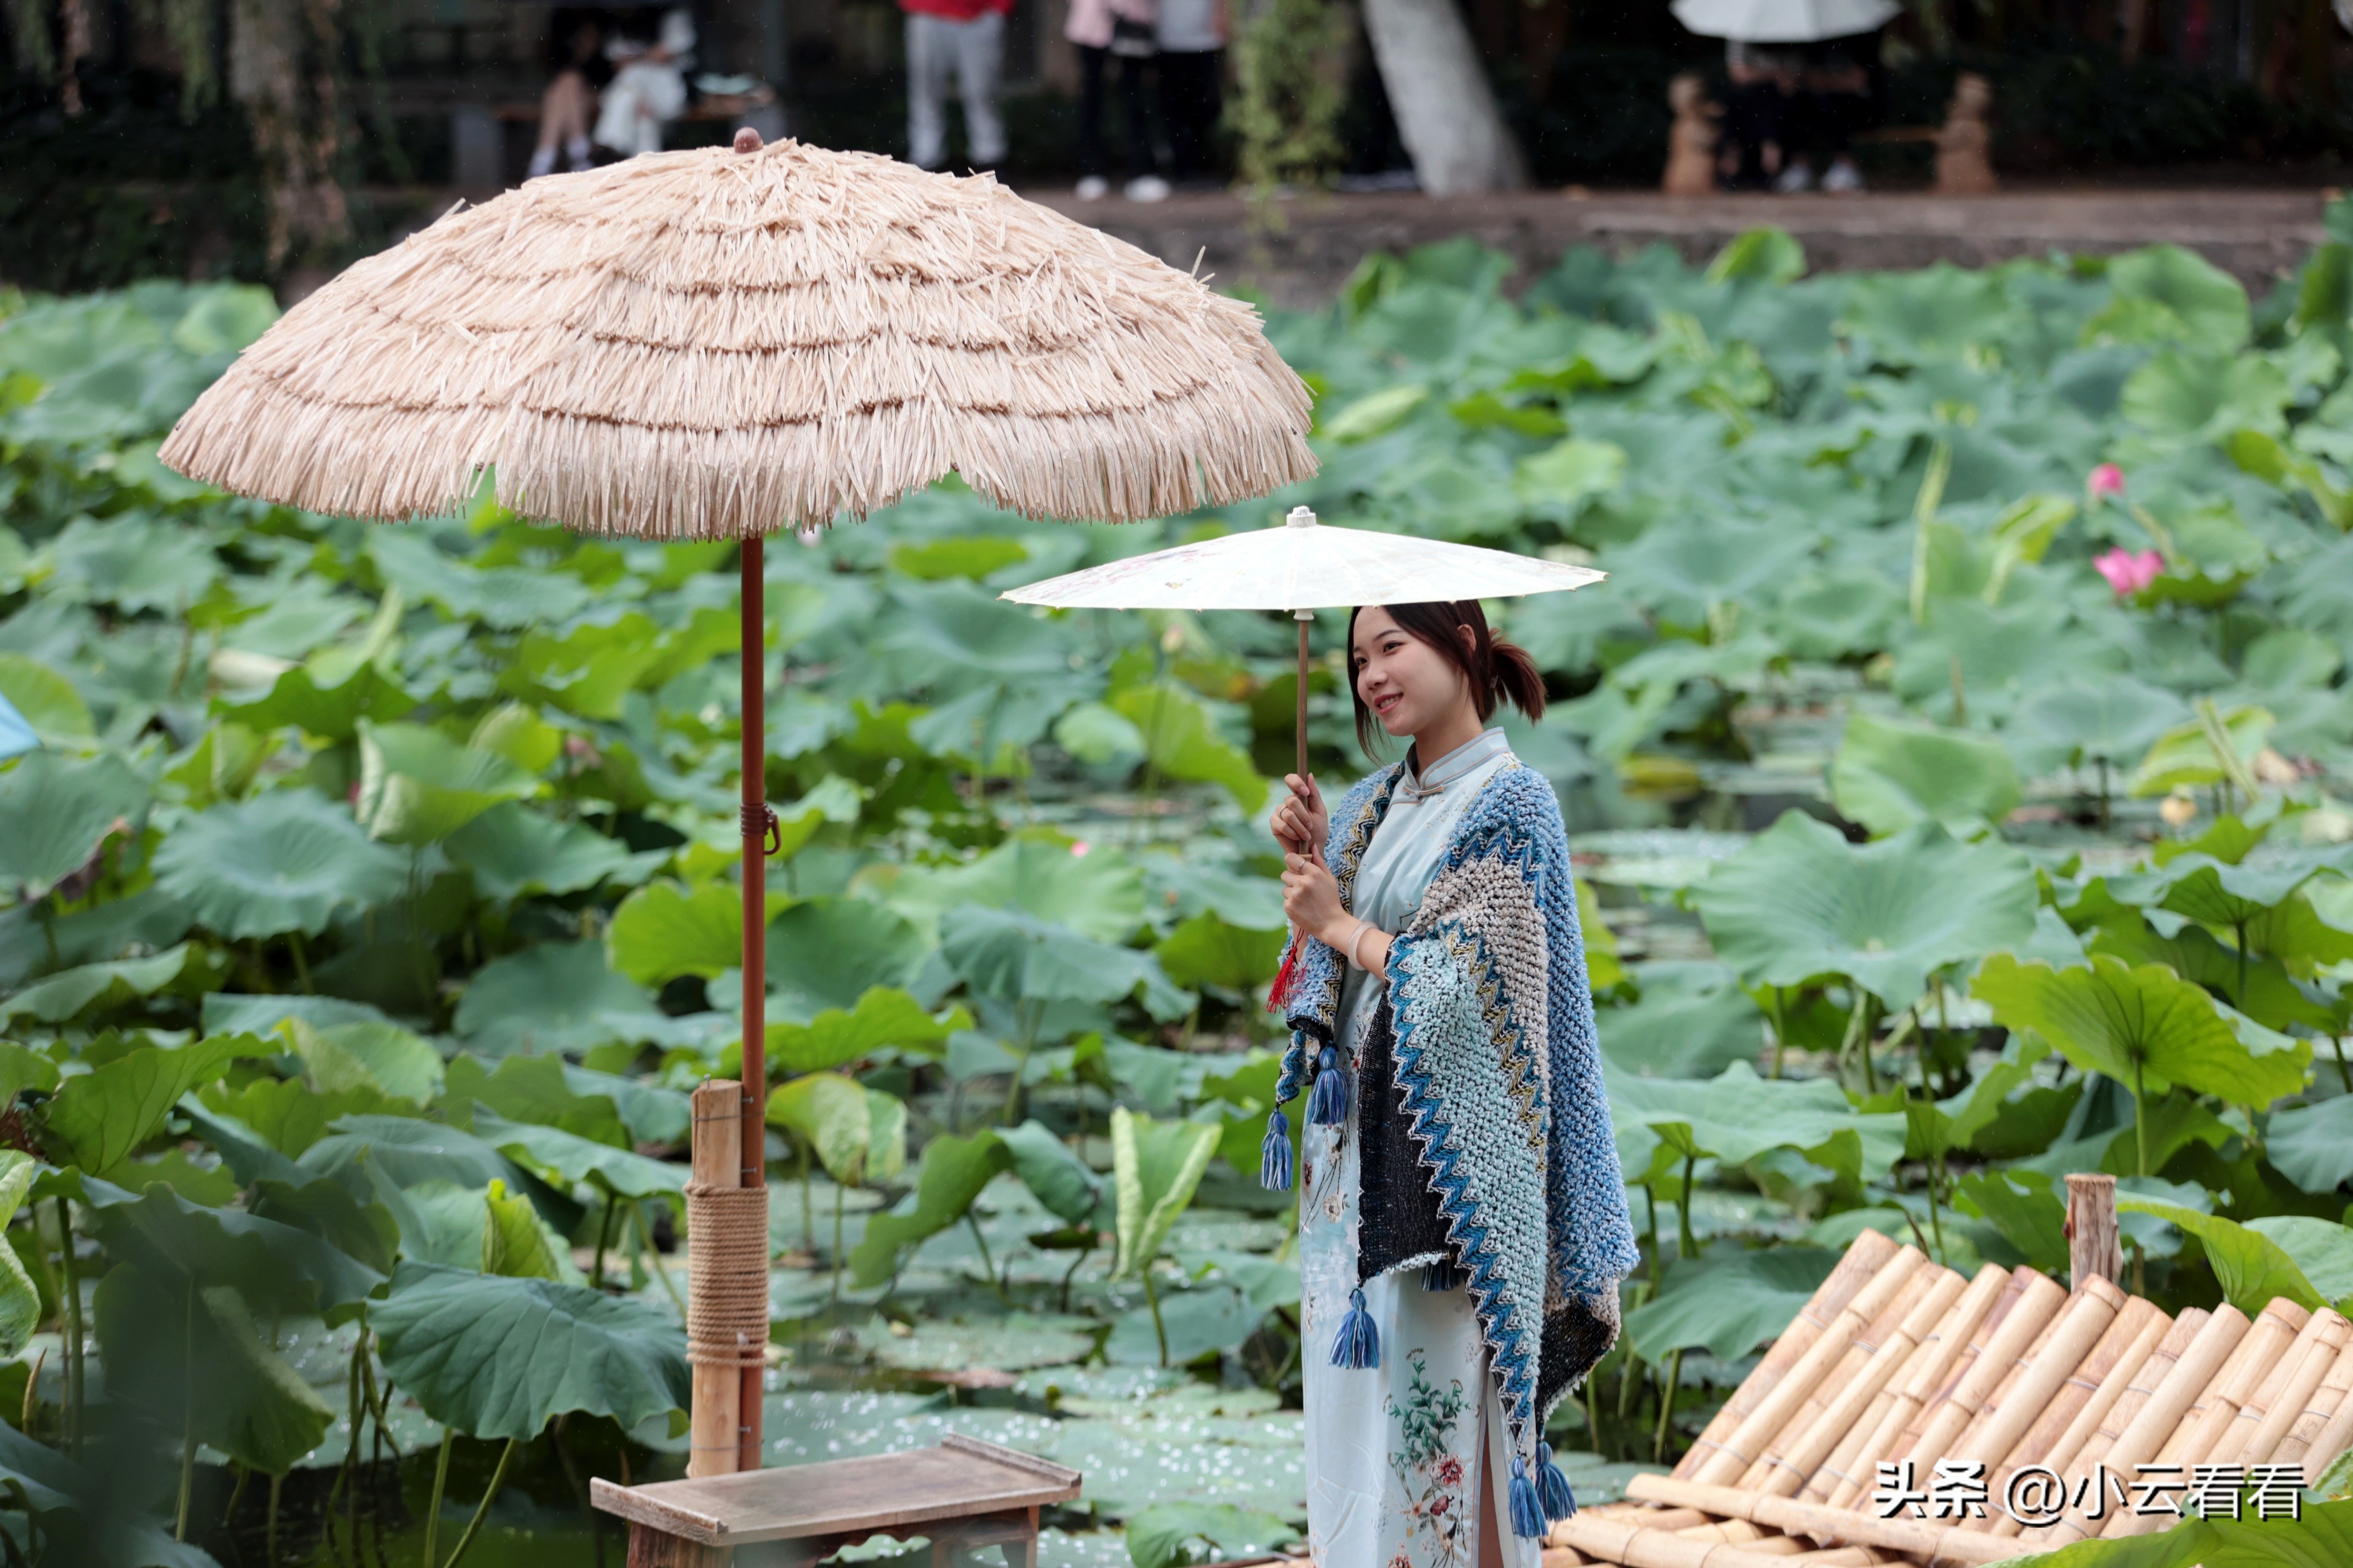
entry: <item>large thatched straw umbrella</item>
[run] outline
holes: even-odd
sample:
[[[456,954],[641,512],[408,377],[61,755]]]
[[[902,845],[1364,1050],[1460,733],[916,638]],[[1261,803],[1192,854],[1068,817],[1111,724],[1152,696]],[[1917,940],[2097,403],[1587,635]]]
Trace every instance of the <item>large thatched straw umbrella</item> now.
[[[520,513],[589,533],[742,541],[744,1062],[739,1204],[707,1204],[712,1235],[727,1230],[759,1248],[732,1303],[705,1300],[702,1246],[690,1325],[700,1401],[720,1363],[740,1395],[738,1464],[760,1463],[760,1351],[765,1340],[765,1170],[764,868],[762,538],[770,531],[860,517],[954,470],[988,500],[1033,516],[1124,521],[1245,499],[1313,474],[1307,389],[1266,343],[1254,311],[1124,244],[1020,199],[986,176],[956,180],[884,159],[761,141],[747,129],[733,148],[670,153],[538,182],[463,211],[354,266],[288,312],[188,411],[161,450],[164,461],[189,476],[271,501],[393,521],[452,510],[493,470],[497,500]]]

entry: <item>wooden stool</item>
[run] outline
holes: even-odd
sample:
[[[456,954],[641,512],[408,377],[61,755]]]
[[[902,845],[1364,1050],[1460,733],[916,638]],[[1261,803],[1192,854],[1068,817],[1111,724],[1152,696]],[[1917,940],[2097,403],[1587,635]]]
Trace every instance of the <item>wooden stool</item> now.
[[[1009,1563],[1036,1568],[1039,1509],[1078,1497],[1082,1473],[1005,1447],[951,1432],[940,1446],[808,1465],[627,1487],[592,1479],[593,1506],[630,1521],[628,1568],[728,1568],[735,1547],[758,1542],[782,1542],[781,1550],[759,1554],[763,1567],[804,1568],[876,1534],[928,1536],[935,1568],[946,1568],[959,1554],[986,1545],[1003,1544]]]

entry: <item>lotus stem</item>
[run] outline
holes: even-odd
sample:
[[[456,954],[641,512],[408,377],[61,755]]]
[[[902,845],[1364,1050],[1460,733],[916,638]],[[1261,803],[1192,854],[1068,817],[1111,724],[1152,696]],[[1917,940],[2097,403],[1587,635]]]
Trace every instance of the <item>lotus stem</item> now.
[[[195,1443],[194,1436],[194,1314],[196,1288],[192,1276],[185,1293],[183,1382],[184,1411],[181,1464],[176,1503],[174,1541],[185,1542],[192,1489]]]
[[[605,1210],[600,1221],[593,1263],[592,1283],[600,1291],[606,1288],[606,1263],[618,1194],[607,1186]]]
[[[276,1568],[278,1557],[277,1549],[278,1522],[282,1485],[285,1478],[283,1472],[271,1474],[269,1480],[265,1531],[265,1568]]]
[[[839,1300],[843,1246],[843,1212],[845,1197],[845,1184],[837,1179],[833,1181],[834,1195],[833,1230],[829,1258],[831,1276],[829,1305],[837,1305]]]
[[[1662,1389],[1661,1408],[1652,1447],[1652,1464],[1663,1464],[1672,1424],[1672,1414],[1679,1387],[1680,1374],[1684,1351],[1678,1347],[1670,1356]]]
[[[1782,1078],[1786,1038],[1784,1007],[1781,988],[1777,985],[1767,987],[1768,1013],[1773,1033],[1773,1051],[1771,1077],[1777,1080]]]
[[[2150,1175],[2146,1114],[2146,1074],[2145,1062],[2136,1057],[2134,1067],[2135,1126],[2137,1163],[2137,1174],[2144,1178]]]
[[[237,1506],[252,1477],[253,1472],[250,1467],[237,1462],[235,1466],[237,1477],[223,1513],[221,1523],[225,1529],[233,1520]]]
[[[439,1519],[445,1493],[453,1436],[453,1430],[445,1425],[439,1446],[431,1493],[426,1515],[421,1568],[435,1568]]]
[[[652,1272],[660,1282],[683,1322],[687,1310],[668,1268],[654,1242],[645,1217],[642,1205],[633,1205],[630,1212],[636,1234]]]
[[[1915,534],[1910,583],[1909,607],[1911,619],[1916,624],[1926,623],[1931,531],[1951,467],[1952,450],[1949,440],[1939,437],[1932,448],[1915,506]]]
[[[1168,1365],[1168,1352],[1166,1336],[1152,1274],[1155,1260],[1147,1260],[1142,1270],[1143,1284],[1157,1340],[1160,1365],[1165,1368]]]
[[[82,1445],[85,1408],[85,1342],[74,1235],[69,1199],[61,1194],[55,1199],[60,1243],[67,1336],[65,1376],[69,1452],[79,1458]]]
[[[974,1237],[987,1275],[1000,1299],[1007,1299],[1007,1286],[997,1276],[985,1234],[974,1211],[967,1207],[965,1215],[965,1220]]]
[[[1697,1257],[1697,1247],[1693,1221],[1692,1207],[1696,1161],[1696,1152],[1685,1155],[1678,1204],[1679,1247],[1679,1260],[1690,1260]]]
[[[441,1568],[453,1568],[463,1556],[480,1529],[491,1502],[499,1491],[519,1444],[515,1438],[509,1437],[486,1489],[467,1528]]]
[[[2348,1065],[2342,1036],[2332,1036],[2331,1042],[2333,1050],[2339,1066],[2348,1093],[2353,1093],[2353,1065]]]
[[[299,929],[289,933],[290,950],[299,981],[304,994],[316,994],[307,964],[307,959],[302,934]]]

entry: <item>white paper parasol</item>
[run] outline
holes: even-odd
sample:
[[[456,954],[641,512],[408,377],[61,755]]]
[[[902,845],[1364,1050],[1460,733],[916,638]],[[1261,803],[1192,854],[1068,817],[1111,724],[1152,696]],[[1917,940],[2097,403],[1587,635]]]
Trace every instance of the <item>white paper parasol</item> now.
[[[1309,668],[1307,628],[1315,608],[1507,597],[1577,589],[1607,575],[1592,568],[1408,535],[1321,525],[1311,510],[1294,507],[1282,524],[1132,557],[1008,591],[1000,596],[1013,602],[1058,607],[1288,610],[1299,620],[1296,771],[1305,774],[1305,702]]]
[[[1902,8],[1894,0],[1673,0],[1672,14],[1688,31],[1699,36],[1762,44],[1804,43],[1867,34],[1894,17]]]

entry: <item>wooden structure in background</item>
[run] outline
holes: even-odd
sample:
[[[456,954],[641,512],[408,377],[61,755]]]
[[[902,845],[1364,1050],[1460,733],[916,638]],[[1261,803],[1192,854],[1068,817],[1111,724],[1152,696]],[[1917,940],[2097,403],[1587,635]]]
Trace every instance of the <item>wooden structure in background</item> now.
[[[944,1568],[960,1552],[987,1545],[1003,1545],[1008,1562],[1036,1568],[1039,1510],[1079,1496],[1081,1473],[1015,1449],[951,1433],[940,1446],[828,1462],[631,1487],[595,1479],[591,1487],[593,1506],[630,1521],[628,1568],[730,1568],[736,1547],[762,1544],[762,1568],[804,1568],[875,1535],[929,1538],[933,1563]]]
[[[2008,1480],[2021,1466],[2047,1467],[2073,1489],[2100,1465],[2129,1484],[2139,1464],[2178,1465],[2184,1483],[2196,1465],[2297,1465],[2307,1481],[2353,1443],[2353,1321],[2276,1299],[2253,1320],[2230,1305],[2168,1315],[2117,1289],[2114,1182],[2069,1183],[2074,1292],[2032,1269],[1988,1267],[1970,1280],[1874,1231],[1861,1237],[1670,1476],[1636,1478],[1624,1502],[1588,1508],[1554,1529],[1546,1564],[1621,1563],[1632,1568],[1785,1568],[1788,1563],[1975,1567],[2062,1546],[2087,1535],[2123,1536],[2161,1528],[2170,1518],[2141,1516],[2111,1497],[2102,1517],[2088,1519],[2072,1506],[2057,1522],[2024,1527],[2002,1508]],[[1982,1517],[1877,1517],[1878,1463],[1911,1461],[1915,1489],[1930,1489],[1938,1460],[1983,1464],[1989,1497]]]

